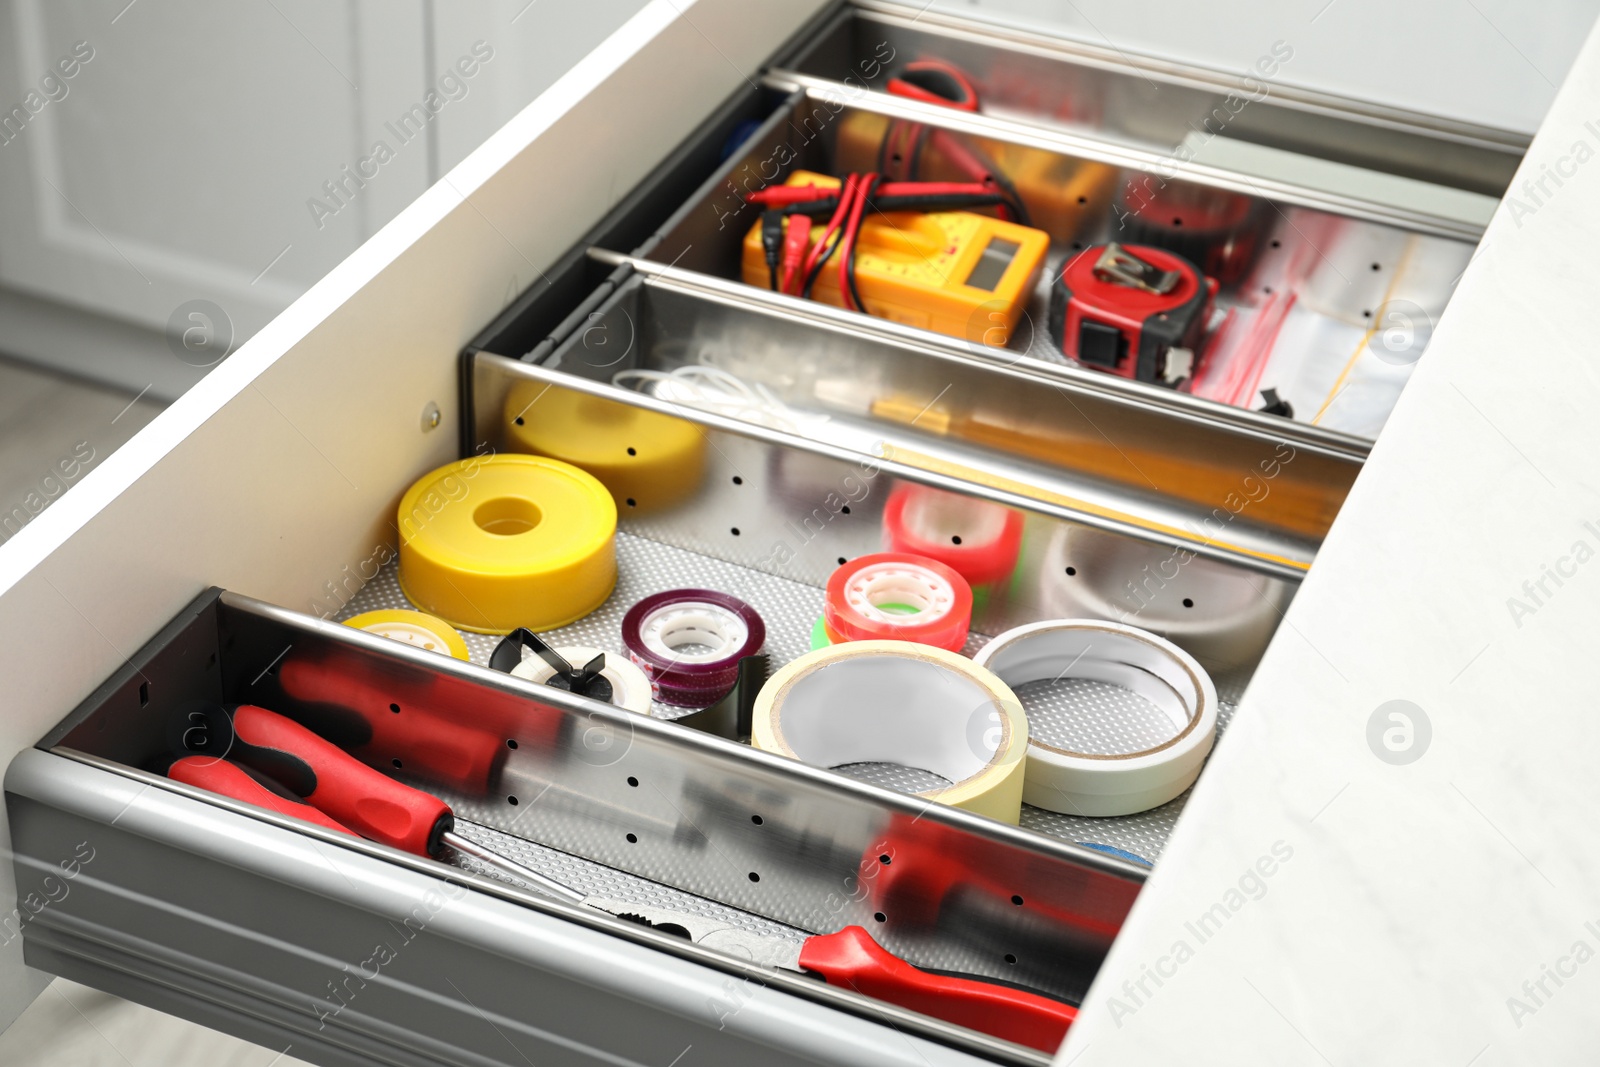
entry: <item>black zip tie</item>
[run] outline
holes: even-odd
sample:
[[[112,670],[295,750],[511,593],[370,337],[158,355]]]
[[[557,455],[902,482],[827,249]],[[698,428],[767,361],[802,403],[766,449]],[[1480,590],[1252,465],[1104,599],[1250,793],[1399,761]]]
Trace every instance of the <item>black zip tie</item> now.
[[[522,648],[528,648],[554,669],[555,674],[543,684],[609,703],[614,695],[610,681],[601,674],[605,665],[605,653],[600,653],[580,668],[576,668],[537,635],[525,628],[519,627],[502,640],[491,655],[489,665],[491,669],[509,674],[522,662]]]

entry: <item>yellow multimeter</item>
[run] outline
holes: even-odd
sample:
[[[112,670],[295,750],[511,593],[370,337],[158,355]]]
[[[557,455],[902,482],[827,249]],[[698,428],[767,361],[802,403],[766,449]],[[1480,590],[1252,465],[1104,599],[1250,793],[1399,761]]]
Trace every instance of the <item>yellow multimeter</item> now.
[[[1037,283],[1050,241],[1043,231],[967,211],[929,212],[903,211],[868,215],[862,221],[856,243],[855,282],[869,314],[995,347],[1004,347]],[[742,276],[747,284],[770,287],[759,221],[747,235],[743,245]],[[836,255],[825,264],[812,290],[812,298],[842,308],[839,259]],[[807,171],[795,171],[785,184],[837,189],[840,179]],[[810,240],[820,241],[826,229],[826,220],[814,220]]]

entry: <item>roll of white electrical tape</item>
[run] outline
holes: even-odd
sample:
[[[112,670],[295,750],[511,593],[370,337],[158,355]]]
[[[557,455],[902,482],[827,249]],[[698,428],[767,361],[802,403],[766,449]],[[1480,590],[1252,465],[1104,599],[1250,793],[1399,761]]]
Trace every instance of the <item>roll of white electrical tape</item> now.
[[[1217,719],[1217,698],[1212,680],[1193,658],[1170,642],[1137,628],[1099,620],[1058,620],[1025,625],[998,635],[974,659],[1012,688],[1034,682],[1079,679],[1114,685],[1146,699],[1171,720],[1175,735],[1158,745],[1131,753],[1094,754],[1071,751],[1031,735],[1027,752],[1023,800],[1034,806],[1070,815],[1115,816],[1144,811],[1172,800],[1193,783],[1214,742]]]
[[[784,754],[816,767],[831,768],[860,763],[888,763],[933,772],[953,784],[916,794],[1012,824],[1018,823],[1023,784],[1023,757],[1027,743],[1027,721],[1015,696],[998,678],[960,655],[927,645],[881,640],[850,642],[813,651],[781,668],[758,693],[753,716],[753,744],[763,750]]]
[[[609,702],[619,707],[646,715],[650,715],[652,696],[651,684],[641,669],[628,660],[627,656],[605,651],[605,663],[599,674],[611,684],[612,694]],[[510,673],[536,683],[547,683],[556,673],[556,669],[537,655],[528,655]],[[564,646],[553,650],[574,667],[581,667],[604,650],[585,646]]]

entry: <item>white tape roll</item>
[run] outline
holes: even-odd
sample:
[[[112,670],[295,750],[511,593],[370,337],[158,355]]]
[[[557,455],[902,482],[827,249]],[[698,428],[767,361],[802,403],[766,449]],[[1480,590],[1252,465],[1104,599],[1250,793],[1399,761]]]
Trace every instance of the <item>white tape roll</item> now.
[[[1028,624],[1000,634],[982,649],[975,659],[1011,687],[1066,678],[1091,680],[1114,685],[1143,697],[1171,719],[1175,736],[1143,751],[1107,755],[1075,752],[1029,737],[1023,798],[1030,805],[1070,815],[1115,816],[1148,810],[1175,798],[1193,783],[1214,741],[1217,718],[1217,698],[1212,680],[1193,658],[1169,641],[1135,627],[1097,620],[1060,620]]]
[[[600,673],[612,686],[611,704],[646,715],[650,715],[652,695],[651,684],[643,672],[623,655],[605,651],[605,664]],[[528,655],[510,672],[516,676],[537,683],[547,683],[554,675],[556,670],[537,655]],[[575,667],[581,667],[604,650],[585,646],[564,646],[553,650]]]
[[[1168,638],[1218,671],[1257,660],[1281,620],[1292,590],[1291,584],[1240,570],[1170,546],[1153,545],[1086,527],[1061,525],[1044,550],[1040,599],[1045,611],[1058,618],[1123,619]]]
[[[756,698],[752,743],[763,750],[784,754],[811,765],[828,768],[859,763],[891,763],[931,772],[951,781],[950,786],[917,794],[1012,824],[1018,823],[1023,784],[1023,757],[1027,743],[1027,721],[1015,696],[1000,679],[959,655],[926,645],[896,641],[858,641],[816,650],[784,666],[767,683]]]

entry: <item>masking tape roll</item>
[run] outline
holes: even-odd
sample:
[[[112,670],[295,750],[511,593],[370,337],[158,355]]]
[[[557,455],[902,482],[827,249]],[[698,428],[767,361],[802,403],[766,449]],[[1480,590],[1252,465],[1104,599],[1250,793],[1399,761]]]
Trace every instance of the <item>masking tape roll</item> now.
[[[938,774],[953,784],[917,794],[1013,825],[1019,820],[1028,724],[1015,695],[998,677],[959,655],[930,646],[900,641],[855,641],[810,652],[778,670],[757,695],[753,718],[753,745],[824,769],[864,762],[893,763]]]
[[[570,463],[592,474],[610,491],[619,513],[628,516],[666,509],[693,495],[702,478],[706,437],[696,424],[624,403],[538,382],[520,383],[509,392],[504,415],[508,445],[513,449],[551,457]]]
[[[610,684],[612,693],[609,702],[619,707],[645,715],[650,715],[652,695],[650,681],[640,669],[623,656],[588,646],[564,646],[552,649],[574,666],[582,666],[603,653],[605,659],[600,674]],[[557,669],[536,655],[529,655],[510,671],[515,676],[537,683],[547,683],[556,673]]]
[[[405,609],[386,609],[363,613],[345,621],[344,625],[411,644],[465,661],[471,659],[467,644],[450,624],[436,617],[422,612]]]
[[[1058,620],[1028,624],[999,634],[974,659],[1009,685],[1017,688],[1032,682],[1083,679],[1117,686],[1143,697],[1171,719],[1175,735],[1160,744],[1132,753],[1098,754],[1076,752],[1044,740],[1036,732],[1029,737],[1023,798],[1030,805],[1065,814],[1084,816],[1116,816],[1145,811],[1174,799],[1195,781],[1215,739],[1218,703],[1212,680],[1192,657],[1165,639],[1131,626],[1095,620]]]
[[[504,634],[521,625],[540,633],[567,625],[590,613],[608,598],[616,580],[615,537],[617,511],[609,493],[598,480],[568,463],[524,454],[472,458],[447,465],[422,477],[406,491],[399,508],[399,583],[409,601],[467,631]]]

